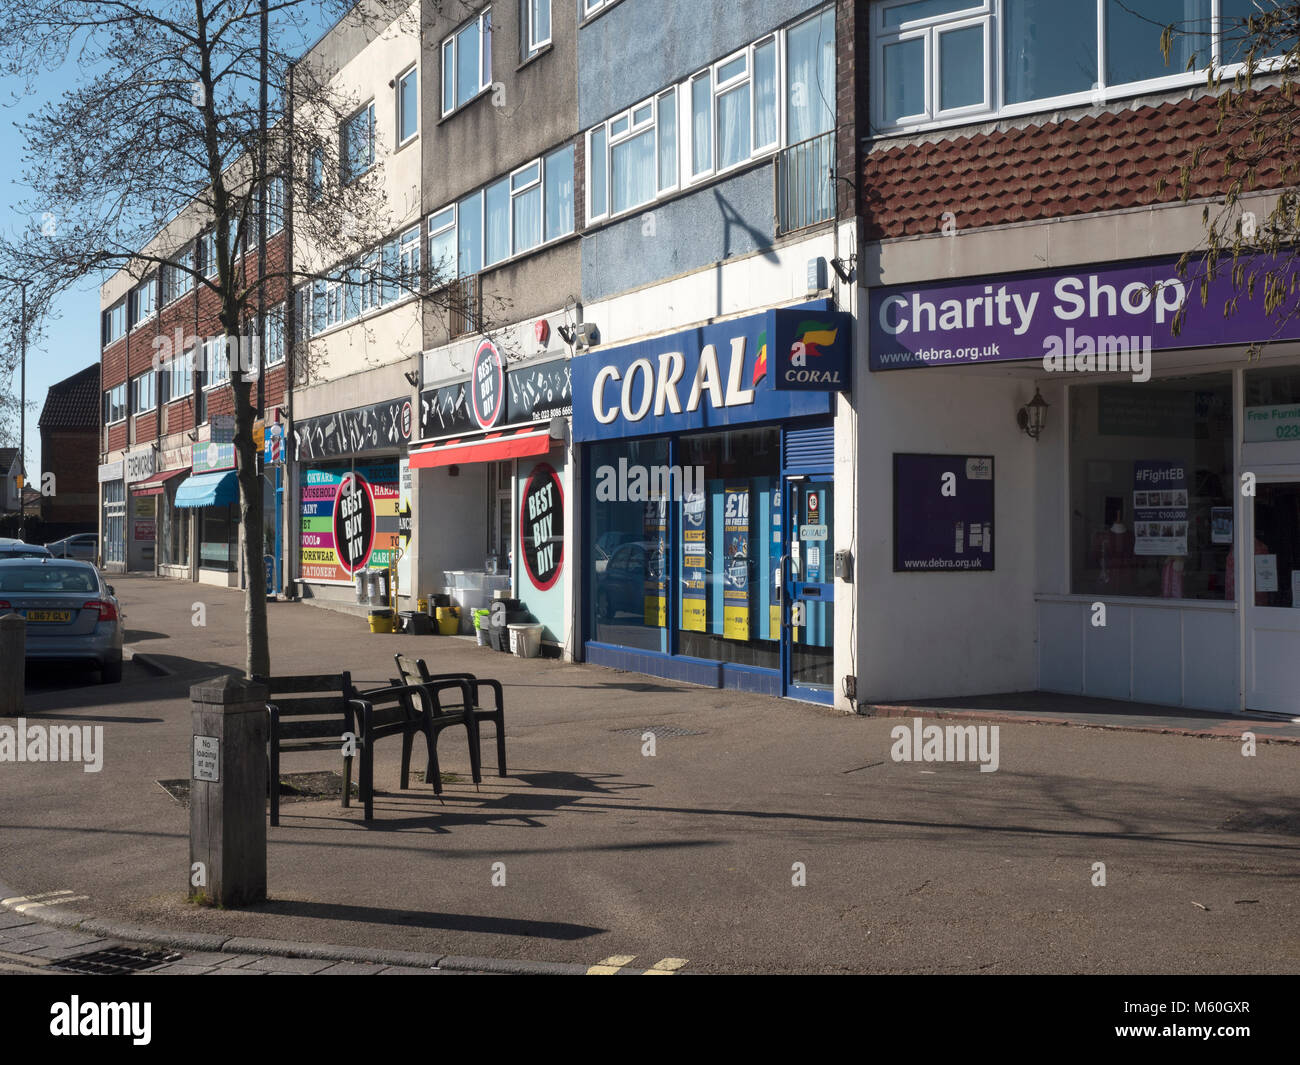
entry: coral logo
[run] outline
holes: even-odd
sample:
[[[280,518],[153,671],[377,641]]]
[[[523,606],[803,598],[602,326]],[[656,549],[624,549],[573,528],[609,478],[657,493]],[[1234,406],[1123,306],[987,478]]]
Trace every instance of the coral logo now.
[[[824,353],[820,348],[833,346],[840,330],[834,324],[815,320],[806,320],[799,323],[790,351],[789,368],[785,373],[785,381],[793,383],[811,383],[837,386],[841,383],[839,370],[823,370],[809,367],[808,358],[820,358]]]

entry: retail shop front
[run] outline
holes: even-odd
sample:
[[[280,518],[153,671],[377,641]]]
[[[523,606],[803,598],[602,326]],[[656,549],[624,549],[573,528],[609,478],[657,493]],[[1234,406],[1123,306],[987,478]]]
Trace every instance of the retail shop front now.
[[[496,341],[482,337],[471,351],[469,378],[444,381],[420,395],[420,442],[411,450],[411,468],[418,482],[419,518],[416,523],[421,588],[448,595],[462,610],[462,631],[472,631],[471,610],[486,608],[493,598],[520,599],[521,609],[541,623],[544,653],[565,654],[570,645],[572,606],[571,564],[564,547],[572,540],[571,467],[566,453],[572,402],[569,359],[545,356],[508,364]],[[437,361],[426,355],[426,380]]]
[[[156,500],[152,493],[141,490],[142,485],[155,476],[157,465],[157,450],[151,445],[145,445],[127,452],[124,457],[125,477],[129,497],[127,509],[127,570],[132,572],[145,571],[152,572],[155,568],[155,550],[157,535],[157,517]]]
[[[1038,686],[1043,690],[1210,709],[1296,712],[1300,707],[1300,346],[1300,325],[1273,320],[1243,292],[1233,315],[1222,311],[1235,294],[1227,271],[1211,281],[1203,304],[1199,276],[1181,277],[1171,257],[874,290],[870,298],[870,366],[883,393],[904,369],[923,376],[906,393],[922,409],[953,408],[980,383],[1039,390],[1051,405],[1026,404],[1019,416],[1022,428],[1037,428],[1033,479],[997,488],[1002,542],[1026,529],[1026,549],[1015,559],[1000,551],[997,566],[1032,589],[1032,603],[1020,601],[1007,584],[988,585],[1001,613],[1033,619],[1021,637],[1034,642]],[[895,579],[881,605],[888,613],[903,596],[918,596],[927,574],[904,572],[919,553],[951,573],[992,550],[994,454],[989,454],[986,503],[962,466],[950,498],[929,492],[929,468],[916,475],[925,491],[912,491],[905,476],[895,494]],[[936,612],[953,611],[961,577],[949,575],[925,588]],[[1271,342],[1261,358],[1245,358],[1253,342]],[[917,459],[892,447],[896,469]],[[1187,314],[1176,337],[1172,320],[1181,307]],[[1012,690],[1019,678],[1008,673],[1000,690]],[[917,682],[916,698],[938,694]]]
[[[176,488],[173,503],[174,510],[190,512],[197,545],[196,578],[201,583],[238,587],[240,582],[239,521],[239,490],[234,443],[228,440],[211,440],[193,446],[191,473]]]
[[[127,552],[126,511],[126,484],[124,478],[124,459],[117,459],[98,466],[97,475],[100,491],[100,565],[106,573],[121,573],[126,571]]]
[[[820,301],[695,328],[578,357],[574,361],[574,440],[583,447],[582,626],[587,661],[714,687],[729,687],[831,704],[834,693],[836,547],[849,543],[848,531],[834,528],[834,394],[850,386],[852,318]]]
[[[356,578],[373,573],[384,576],[385,587],[377,591],[386,604],[392,592],[386,585],[390,562],[397,561],[398,597],[407,598],[412,593],[408,560],[410,499],[409,480],[404,484],[407,446],[413,423],[412,400],[399,397],[387,401],[296,421],[290,426],[290,445],[298,491],[299,525],[298,572],[303,598],[357,604]]]
[[[193,578],[190,566],[191,550],[190,538],[191,534],[190,509],[176,507],[175,499],[178,488],[191,472],[192,450],[190,445],[161,451],[158,456],[154,473],[131,486],[134,499],[151,499],[156,519],[156,559],[157,571],[160,575],[186,579]]]

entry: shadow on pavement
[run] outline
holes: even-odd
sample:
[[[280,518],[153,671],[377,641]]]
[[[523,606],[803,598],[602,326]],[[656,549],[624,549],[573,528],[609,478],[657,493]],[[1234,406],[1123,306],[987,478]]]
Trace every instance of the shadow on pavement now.
[[[301,901],[271,901],[264,905],[248,908],[245,912],[296,917],[307,917],[330,921],[353,922],[406,927],[471,932],[561,940],[578,940],[605,933],[608,929],[593,926],[554,921],[539,921],[464,914],[394,909]]]

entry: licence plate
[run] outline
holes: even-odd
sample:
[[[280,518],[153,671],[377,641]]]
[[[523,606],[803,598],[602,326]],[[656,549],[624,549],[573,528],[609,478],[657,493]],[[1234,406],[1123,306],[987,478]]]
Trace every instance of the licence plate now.
[[[44,623],[67,623],[71,618],[71,612],[67,610],[28,610],[25,617],[29,622]]]

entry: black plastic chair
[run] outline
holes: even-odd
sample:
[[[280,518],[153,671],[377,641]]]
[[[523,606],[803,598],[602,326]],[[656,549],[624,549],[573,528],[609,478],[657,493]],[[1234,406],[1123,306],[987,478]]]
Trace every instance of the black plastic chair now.
[[[472,697],[468,681],[462,678],[446,679],[435,678],[429,682],[409,680],[405,677],[389,681],[393,685],[420,689],[423,714],[427,728],[429,760],[425,781],[431,783],[437,796],[442,794],[441,774],[437,754],[437,741],[443,729],[461,725],[466,728],[473,782],[477,785],[481,783],[480,753],[474,723],[462,708]],[[456,690],[456,700],[449,709],[443,707],[440,692],[450,689]]]
[[[472,721],[471,743],[481,752],[480,724],[484,721],[491,721],[495,725],[498,768],[498,776],[503,777],[507,775],[506,749],[504,731],[504,709],[503,690],[500,682],[492,679],[481,679],[470,673],[460,673],[430,674],[424,659],[413,659],[399,654],[394,656],[397,663],[399,672],[406,683],[430,684],[455,681],[464,681],[470,686],[464,704],[443,708],[452,711],[462,710],[469,711]],[[479,704],[479,685],[490,688],[494,695],[494,707],[485,708]]]

